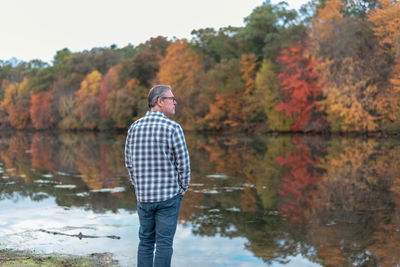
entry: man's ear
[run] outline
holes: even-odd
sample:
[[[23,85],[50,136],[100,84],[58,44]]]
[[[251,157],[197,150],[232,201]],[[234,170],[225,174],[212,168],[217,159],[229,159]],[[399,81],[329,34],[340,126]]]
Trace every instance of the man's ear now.
[[[163,102],[163,100],[160,96],[157,100],[157,104],[160,106],[162,106]]]

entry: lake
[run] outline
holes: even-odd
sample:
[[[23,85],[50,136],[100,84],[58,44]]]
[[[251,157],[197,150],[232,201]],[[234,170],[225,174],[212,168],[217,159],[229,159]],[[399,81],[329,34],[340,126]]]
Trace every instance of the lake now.
[[[191,186],[184,198],[174,243],[173,266],[392,266],[400,265],[400,138],[369,138],[327,137],[311,135],[269,135],[253,137],[241,136],[203,135],[187,133],[186,138],[191,158],[192,176]],[[135,196],[124,165],[124,150],[125,134],[85,133],[17,133],[0,133],[0,249],[32,250],[38,253],[55,253],[81,255],[96,253],[111,255],[121,266],[136,266],[138,221]]]

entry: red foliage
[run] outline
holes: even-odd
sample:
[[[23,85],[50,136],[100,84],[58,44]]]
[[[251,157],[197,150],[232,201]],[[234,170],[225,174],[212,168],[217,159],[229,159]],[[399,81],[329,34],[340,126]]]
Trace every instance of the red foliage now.
[[[304,141],[304,140],[298,137],[293,137],[292,140],[294,147],[293,151],[287,153],[285,157],[279,157],[275,160],[280,164],[284,165],[289,170],[286,176],[283,177],[281,187],[278,192],[283,198],[283,202],[278,209],[282,214],[283,217],[286,217],[293,222],[300,224],[304,223],[307,212],[315,208],[314,197],[317,193],[317,187],[322,179],[322,175],[314,168],[318,163],[318,159],[314,158],[312,154],[311,149]]]
[[[279,111],[285,111],[286,116],[293,116],[294,120],[294,124],[290,127],[295,131],[319,131],[324,129],[327,125],[325,116],[321,112],[320,104],[317,102],[318,98],[322,96],[322,89],[318,83],[318,73],[314,70],[316,62],[309,58],[304,56],[303,48],[299,42],[298,44],[282,51],[277,60],[281,62],[283,66],[282,71],[278,76],[281,83],[281,89],[285,98],[284,102],[277,105],[276,110]]]
[[[50,92],[40,92],[31,96],[31,103],[30,114],[33,125],[35,129],[47,129],[52,127],[55,121],[52,115],[52,103],[53,97]]]

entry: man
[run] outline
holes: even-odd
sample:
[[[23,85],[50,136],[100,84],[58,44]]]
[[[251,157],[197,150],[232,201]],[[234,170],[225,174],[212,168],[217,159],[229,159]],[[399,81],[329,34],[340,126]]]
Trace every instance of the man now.
[[[151,88],[148,97],[148,104],[150,109],[145,116],[132,124],[128,132],[125,147],[125,163],[129,173],[131,182],[134,186],[137,200],[137,210],[140,221],[138,255],[138,266],[153,266],[153,261],[155,266],[170,266],[173,250],[172,246],[183,196],[188,188],[190,180],[190,162],[183,131],[180,125],[167,117],[175,114],[175,107],[177,102],[169,86],[159,85]],[[156,249],[154,257],[154,245],[156,245]]]

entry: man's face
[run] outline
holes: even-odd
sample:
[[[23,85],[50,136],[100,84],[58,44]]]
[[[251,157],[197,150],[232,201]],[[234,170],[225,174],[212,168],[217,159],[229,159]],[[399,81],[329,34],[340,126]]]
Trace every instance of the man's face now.
[[[167,90],[165,93],[165,97],[171,97],[169,98],[162,98],[161,112],[165,114],[167,116],[171,116],[175,114],[175,105],[178,103],[173,99],[172,99],[174,96],[171,90]]]

